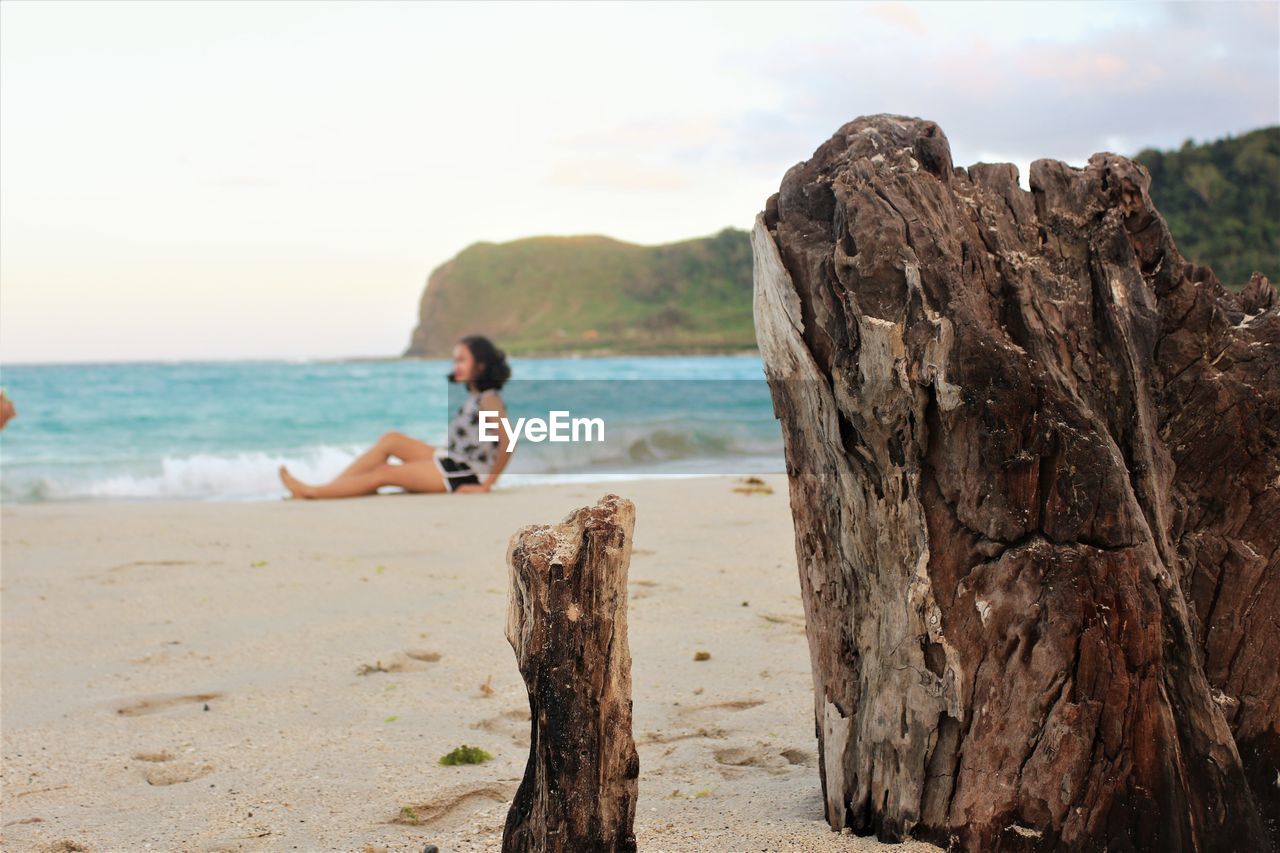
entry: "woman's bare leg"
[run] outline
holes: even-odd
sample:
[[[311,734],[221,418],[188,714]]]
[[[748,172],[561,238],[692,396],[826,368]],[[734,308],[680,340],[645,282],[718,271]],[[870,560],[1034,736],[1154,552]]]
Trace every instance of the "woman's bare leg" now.
[[[330,483],[320,486],[309,486],[292,477],[282,465],[281,478],[295,497],[313,499],[340,498],[375,494],[381,486],[397,486],[414,493],[440,493],[448,491],[443,477],[432,461],[425,460],[397,465],[383,463],[370,471],[339,477]]]
[[[435,447],[395,431],[386,432],[368,451],[358,457],[336,477],[334,481],[351,475],[368,473],[386,462],[393,456],[407,463],[431,459],[435,452]]]
[[[432,472],[439,473],[432,462],[436,448],[394,430],[383,435],[370,449],[363,453],[326,486],[338,486],[339,482],[354,477],[364,477],[382,466],[386,466],[391,457],[396,457],[407,463],[429,462]],[[316,488],[301,482],[290,473],[285,465],[279,468],[280,479],[295,498],[306,498]],[[353,484],[343,484],[334,490],[344,497],[353,488],[364,488],[368,477]],[[356,494],[366,494],[372,492],[356,492]]]

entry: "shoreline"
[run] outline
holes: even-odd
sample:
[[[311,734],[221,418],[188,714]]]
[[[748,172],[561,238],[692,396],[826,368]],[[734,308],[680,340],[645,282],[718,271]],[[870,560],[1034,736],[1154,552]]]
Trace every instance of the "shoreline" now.
[[[567,472],[559,473],[506,473],[493,493],[504,493],[549,487],[576,486],[587,488],[617,486],[621,488],[637,482],[662,482],[692,479],[718,478],[741,479],[747,477],[785,476],[784,472],[744,470],[738,473],[729,473],[722,471],[653,472],[650,466],[637,466],[635,473],[625,473],[614,470],[598,473]],[[282,485],[277,493],[258,495],[213,495],[184,497],[171,495],[139,496],[116,495],[93,498],[85,497],[0,501],[0,510],[23,507],[55,506],[64,508],[95,507],[114,505],[153,505],[174,504],[219,505],[228,504],[239,505],[272,504],[280,502],[308,502],[290,497]],[[449,497],[445,494],[433,495],[401,491],[386,491],[364,497]]]

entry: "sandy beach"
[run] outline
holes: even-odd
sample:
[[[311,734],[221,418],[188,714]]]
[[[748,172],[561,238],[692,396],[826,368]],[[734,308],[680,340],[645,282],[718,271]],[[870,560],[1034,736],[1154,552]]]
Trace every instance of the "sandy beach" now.
[[[735,477],[517,488],[482,496],[396,496],[325,502],[44,504],[3,507],[3,847],[12,850],[423,850],[494,850],[527,757],[528,700],[503,631],[508,597],[505,555],[510,535],[522,524],[551,522],[611,491],[636,501],[637,522],[629,588],[635,734],[642,766],[636,836],[643,850],[868,850],[882,847],[873,840],[832,833],[823,822],[812,719],[812,690],[784,477],[766,477],[773,494],[735,494]],[[441,766],[438,758],[461,744],[483,747],[494,760],[475,766]]]

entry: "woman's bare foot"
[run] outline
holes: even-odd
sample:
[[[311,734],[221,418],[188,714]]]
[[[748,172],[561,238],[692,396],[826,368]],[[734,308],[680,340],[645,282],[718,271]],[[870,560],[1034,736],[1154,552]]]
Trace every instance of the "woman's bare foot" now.
[[[286,466],[281,465],[278,472],[281,480],[294,498],[303,499],[308,499],[312,497],[311,488],[295,478],[288,471]]]

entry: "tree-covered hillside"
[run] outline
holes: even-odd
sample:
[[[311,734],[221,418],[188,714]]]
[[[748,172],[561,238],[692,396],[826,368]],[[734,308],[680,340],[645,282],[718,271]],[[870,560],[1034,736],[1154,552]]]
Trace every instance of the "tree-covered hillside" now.
[[[1280,274],[1280,127],[1270,127],[1200,145],[1189,141],[1176,151],[1144,150],[1136,156],[1152,174],[1151,196],[1168,223],[1183,256],[1212,268],[1225,285],[1236,287],[1244,285],[1254,271],[1261,271],[1275,282]]]
[[[446,356],[459,336],[474,332],[485,333],[513,354],[546,354],[566,351],[632,353],[699,352],[752,349],[755,345],[752,315],[751,249],[747,233],[729,228],[713,236],[657,246],[642,246],[600,236],[536,237],[499,244],[478,242],[433,272],[421,302],[419,321],[406,356]]]

